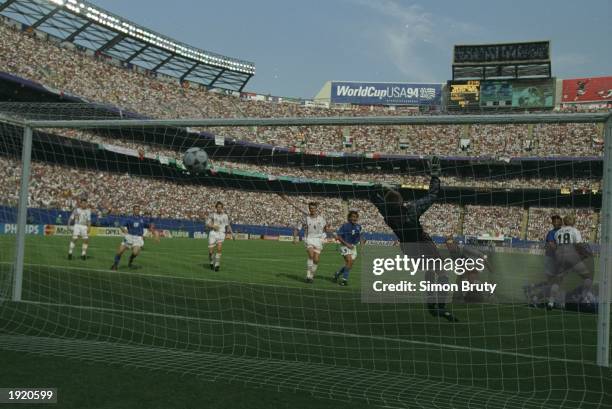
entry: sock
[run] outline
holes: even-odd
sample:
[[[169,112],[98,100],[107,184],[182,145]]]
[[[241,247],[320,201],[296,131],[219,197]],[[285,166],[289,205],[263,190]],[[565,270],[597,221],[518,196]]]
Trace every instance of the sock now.
[[[311,279],[313,278],[312,269],[314,263],[313,263],[312,259],[308,259],[307,262],[307,278]]]
[[[551,287],[550,291],[550,295],[548,304],[552,306],[554,305],[557,299],[559,294],[560,288],[558,284],[553,284]]]
[[[344,280],[348,280],[350,269],[351,268],[349,268],[345,266],[344,268],[343,266],[343,278]]]
[[[447,292],[443,291],[438,291],[436,295],[437,296],[438,304],[438,308],[442,310],[445,309],[445,302],[447,299]],[[444,274],[439,274],[438,276],[437,283],[442,285],[447,284],[449,283],[449,279],[448,275]],[[439,301],[442,300],[442,302]]]
[[[311,270],[313,278],[314,278],[314,276],[316,272],[318,265],[313,263],[313,266],[312,264]]]
[[[69,254],[72,254],[73,252],[74,247],[75,249],[75,243],[71,241],[69,245]]]
[[[335,272],[335,276],[336,278],[340,276],[342,273],[343,275],[344,267],[343,265],[342,267]]]
[[[215,261],[214,263],[215,267],[218,267],[220,264],[221,257],[221,253],[216,253],[215,257]]]
[[[114,258],[114,265],[118,265],[120,261],[121,257],[121,255],[117,254],[116,254]]]
[[[129,264],[131,264],[135,258],[137,256],[133,254],[131,254],[129,260]]]
[[[82,254],[83,256],[86,255],[87,250],[88,246],[88,244],[84,244],[86,243],[82,244]]]

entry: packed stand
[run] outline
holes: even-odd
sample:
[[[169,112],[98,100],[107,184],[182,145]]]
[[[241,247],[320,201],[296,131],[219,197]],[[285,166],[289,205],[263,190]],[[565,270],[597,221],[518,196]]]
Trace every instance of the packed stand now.
[[[233,223],[272,226],[293,226],[304,218],[298,211],[286,203],[276,194],[176,183],[158,179],[146,178],[125,174],[103,172],[32,162],[29,207],[58,209],[68,211],[74,209],[75,199],[85,195],[95,212],[103,214],[129,214],[135,204],[139,204],[144,212],[154,217],[177,219],[203,220],[205,213],[212,210],[216,201],[224,202]],[[0,171],[3,182],[0,188],[0,204],[12,206],[17,206],[21,170],[19,161],[0,156]],[[323,215],[336,227],[345,222],[346,208],[340,199],[317,197],[291,196],[290,200],[301,205],[305,212],[309,201],[318,201]],[[363,211],[362,223],[368,232],[390,232],[374,206],[364,201],[357,200],[349,203]]]
[[[489,235],[493,237],[520,237],[521,223],[524,210],[520,207],[512,206],[502,207],[504,206],[485,206],[467,205],[464,216],[463,231],[464,235]]]
[[[129,214],[134,204],[140,204],[145,213],[162,218],[202,220],[205,213],[211,210],[218,199],[224,202],[234,223],[294,227],[303,217],[274,193],[255,192],[179,183],[124,174],[85,170],[77,168],[33,162],[28,207],[58,209],[68,211],[74,209],[76,197],[86,196],[96,212],[103,214]],[[481,206],[467,205],[463,220],[463,234],[470,235],[488,234],[492,236],[521,237],[521,223],[524,211],[521,207]],[[306,204],[314,200],[319,202],[323,214],[334,227],[344,223],[347,209],[358,210],[366,230],[372,232],[391,232],[373,204],[363,200],[351,200],[344,202],[340,199],[309,196],[290,196],[290,200],[301,205],[306,211]],[[535,207],[530,209],[527,233],[527,239],[540,241],[550,226],[550,215],[555,213],[563,216],[571,211],[577,216],[577,227],[588,241],[597,230],[597,216],[592,209],[556,209]],[[432,235],[447,236],[461,232],[460,206],[447,204],[435,204],[420,218],[425,230]],[[0,156],[0,176],[4,182],[0,187],[0,205],[17,206],[21,168],[18,160]]]
[[[212,160],[211,165],[215,168],[237,169],[247,171],[261,173],[278,177],[283,176],[312,179],[342,181],[406,184],[425,188],[428,184],[428,177],[396,171],[386,171],[370,169],[365,172],[346,172],[339,168],[323,167],[313,167],[307,168],[294,166],[286,167],[254,164],[239,161],[242,157],[235,160]],[[489,189],[502,188],[526,188],[583,190],[600,189],[601,179],[573,178],[524,178],[513,175],[508,175],[504,177],[478,178],[464,178],[448,176],[443,177],[443,185],[455,187],[472,187]],[[73,129],[49,130],[68,137],[95,143],[131,149],[150,157],[164,156],[178,160],[182,159],[182,152],[166,148],[160,145],[128,141],[105,135]]]
[[[569,214],[573,214],[576,218],[576,222],[575,227],[579,230],[584,241],[596,241],[597,237],[593,237],[598,233],[599,227],[599,215],[592,209],[554,208],[531,207],[529,210],[529,219],[527,229],[527,240],[544,240],[548,231],[552,229],[551,220],[551,216],[556,215],[563,217]]]
[[[53,41],[36,38],[33,34],[18,31],[2,22],[0,26],[0,71],[5,71],[90,100],[114,105],[123,109],[156,118],[259,117],[284,117],[393,115],[413,113],[413,109],[404,108],[390,109],[362,107],[347,109],[312,107],[297,104],[246,100],[209,91],[202,87],[187,83],[179,84],[177,80],[124,68],[110,63],[106,57],[99,55],[92,57],[82,52],[63,48]],[[213,131],[230,138],[317,151],[374,152],[414,155],[487,156],[500,158],[516,156],[602,156],[601,128],[594,124],[532,125],[482,125],[460,126],[456,125],[372,126],[343,127],[217,128]]]

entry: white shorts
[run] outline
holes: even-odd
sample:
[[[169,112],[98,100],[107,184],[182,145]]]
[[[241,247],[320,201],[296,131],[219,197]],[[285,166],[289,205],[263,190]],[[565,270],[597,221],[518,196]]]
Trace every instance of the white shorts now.
[[[73,231],[72,238],[74,239],[78,239],[76,238],[81,237],[84,239],[88,239],[88,226],[84,225],[75,224],[74,226],[73,224]]]
[[[130,248],[134,247],[138,247],[142,248],[144,245],[144,241],[142,236],[138,236],[127,234],[126,234],[122,243],[125,247],[129,247]]]
[[[357,258],[357,248],[354,244],[352,249],[351,249],[345,246],[340,246],[339,250],[341,255],[344,257],[348,255],[350,255],[353,261],[354,260]]]
[[[211,230],[208,237],[208,246],[211,247],[215,246],[218,243],[223,243],[225,239],[225,233],[219,232],[220,231]]]
[[[305,241],[305,245],[307,249],[313,249],[314,253],[319,253],[322,251],[323,247],[323,242],[321,238],[315,238],[317,237],[313,238],[306,238]]]

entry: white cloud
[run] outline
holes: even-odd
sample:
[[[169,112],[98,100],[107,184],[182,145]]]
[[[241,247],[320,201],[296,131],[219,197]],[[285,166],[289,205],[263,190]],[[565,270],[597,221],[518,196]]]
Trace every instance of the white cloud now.
[[[389,62],[393,64],[400,73],[411,80],[420,81],[434,81],[440,72],[432,69],[432,65],[439,61],[433,62],[430,57],[442,54],[448,57],[447,65],[451,64],[450,58],[452,46],[456,41],[451,38],[476,32],[480,29],[471,23],[458,21],[444,16],[438,16],[428,12],[418,5],[406,5],[396,0],[352,0],[353,3],[369,9],[379,16],[370,24],[369,28],[365,33],[369,38],[372,48],[371,52],[378,54],[382,51]]]

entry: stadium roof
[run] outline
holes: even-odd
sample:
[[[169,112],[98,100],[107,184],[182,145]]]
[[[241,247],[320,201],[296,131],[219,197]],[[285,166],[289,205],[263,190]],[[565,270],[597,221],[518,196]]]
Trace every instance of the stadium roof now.
[[[209,52],[182,43],[143,27],[84,1],[70,0],[0,0],[0,14],[28,26],[46,33],[62,40],[143,68],[151,71],[202,84],[208,87],[220,88],[241,91],[255,72],[254,63]]]

